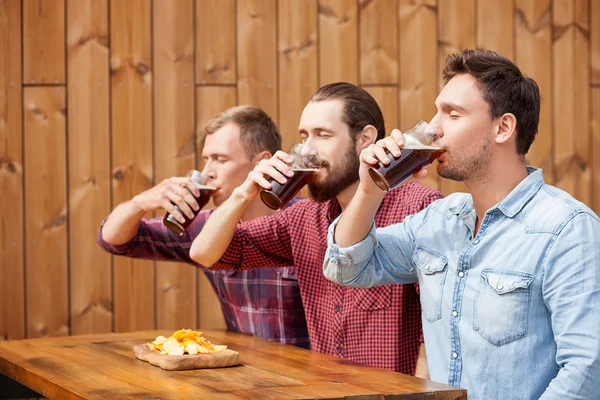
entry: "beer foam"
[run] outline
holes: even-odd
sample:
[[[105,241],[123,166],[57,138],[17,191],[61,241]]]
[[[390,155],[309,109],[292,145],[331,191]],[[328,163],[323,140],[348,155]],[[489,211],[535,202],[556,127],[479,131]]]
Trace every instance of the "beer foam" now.
[[[292,170],[294,172],[315,172],[319,170],[318,168],[297,168],[293,167]]]
[[[215,187],[210,186],[206,185],[198,184],[194,183],[195,186],[200,190],[217,190],[217,188]]]
[[[425,150],[437,150],[441,149],[439,147],[429,146],[422,143],[418,140],[412,136],[408,135],[403,135],[405,140],[404,148],[406,149]]]

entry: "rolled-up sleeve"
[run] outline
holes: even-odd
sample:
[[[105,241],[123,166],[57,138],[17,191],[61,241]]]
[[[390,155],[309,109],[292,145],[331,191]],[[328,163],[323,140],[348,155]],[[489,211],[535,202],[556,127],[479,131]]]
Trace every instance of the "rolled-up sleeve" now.
[[[363,288],[398,283],[412,283],[417,281],[417,276],[412,264],[412,256],[414,243],[413,226],[420,226],[425,216],[423,211],[416,215],[407,217],[402,223],[376,229],[374,223],[369,233],[363,240],[350,247],[343,248],[337,245],[334,240],[334,234],[341,215],[330,225],[328,233],[328,246],[324,261],[323,272],[326,278],[339,284],[352,287]]]

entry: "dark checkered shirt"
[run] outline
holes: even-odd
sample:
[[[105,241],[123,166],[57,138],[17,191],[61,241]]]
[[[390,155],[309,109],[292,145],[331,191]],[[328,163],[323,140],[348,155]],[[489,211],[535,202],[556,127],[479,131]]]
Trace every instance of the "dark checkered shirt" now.
[[[420,344],[422,340],[421,311],[416,285],[390,285],[366,289],[355,289],[338,285],[326,279],[321,271],[327,246],[328,225],[340,214],[341,209],[336,199],[320,204],[308,198],[270,217],[263,217],[238,225],[228,250],[213,268],[242,270],[269,265],[295,265],[307,320],[312,349],[324,353],[351,360],[360,363],[414,375]],[[385,197],[375,218],[376,226],[381,227],[401,222],[407,215],[414,214],[442,196],[439,192],[415,182],[410,182],[391,191]]]
[[[295,268],[289,264],[280,264],[278,268],[267,267],[249,271],[237,271],[231,270],[221,271],[201,268],[212,285],[220,302],[228,330],[251,334],[270,340],[310,348],[305,316],[299,291]],[[152,260],[183,262],[199,266],[188,257],[192,241],[202,229],[212,210],[202,210],[182,236],[169,231],[162,222],[162,218],[143,219],[136,235],[129,243],[116,246],[107,243],[102,239],[100,226],[97,240],[101,247],[113,254]]]

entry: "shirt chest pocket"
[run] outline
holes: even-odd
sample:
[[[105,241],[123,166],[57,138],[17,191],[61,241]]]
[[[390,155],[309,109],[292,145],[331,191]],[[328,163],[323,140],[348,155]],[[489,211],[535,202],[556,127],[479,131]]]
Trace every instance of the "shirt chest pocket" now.
[[[531,292],[531,283],[534,277],[530,274],[513,271],[486,269],[481,272],[478,288],[474,302],[473,317],[473,329],[479,333],[481,337],[496,346],[502,346],[520,339],[527,335]]]
[[[420,246],[416,250],[413,256],[413,261],[418,270],[419,278],[419,284],[421,304],[423,313],[428,322],[434,322],[440,319],[442,315],[442,301],[443,289],[447,272],[448,259],[444,256],[436,252]]]

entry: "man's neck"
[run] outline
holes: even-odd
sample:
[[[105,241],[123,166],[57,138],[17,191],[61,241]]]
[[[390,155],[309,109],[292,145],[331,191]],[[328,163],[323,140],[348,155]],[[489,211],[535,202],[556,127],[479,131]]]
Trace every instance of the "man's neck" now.
[[[276,213],[276,211],[271,209],[264,205],[259,195],[256,198],[252,200],[245,210],[242,216],[241,221],[249,221],[257,218],[263,216],[267,216],[272,215]]]
[[[526,166],[518,160],[511,162],[496,163],[496,165],[490,164],[490,168],[486,170],[486,176],[477,177],[465,182],[465,184],[472,195],[475,210],[477,215],[476,232],[478,231],[486,211],[506,198],[513,189],[528,176]]]
[[[336,197],[341,207],[342,211],[343,212],[350,202],[355,194],[359,184],[359,181],[356,182],[345,189],[339,194]]]

